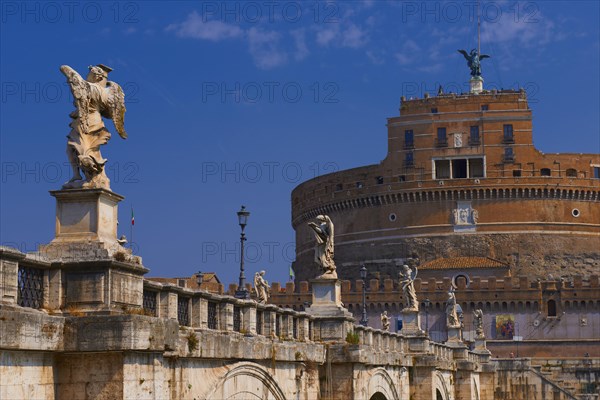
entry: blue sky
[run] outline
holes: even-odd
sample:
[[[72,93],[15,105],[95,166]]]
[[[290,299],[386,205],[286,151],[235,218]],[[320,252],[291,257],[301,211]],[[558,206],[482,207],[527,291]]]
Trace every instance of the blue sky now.
[[[365,1],[341,2],[158,2],[1,2],[0,74],[2,87],[0,130],[1,183],[0,204],[0,243],[31,252],[54,237],[54,199],[48,194],[70,178],[64,149],[72,103],[59,66],[66,63],[84,74],[88,65],[102,63],[114,68],[109,78],[124,86],[128,111],[124,122],[130,138],[123,142],[108,122],[113,138],[102,150],[113,191],[126,197],[120,206],[120,232],[129,236],[130,206],[135,208],[134,242],[152,276],[188,276],[198,270],[217,272],[225,283],[236,281],[239,269],[239,230],[236,213],[243,203],[249,209],[247,276],[266,268],[268,281],[285,281],[294,253],[294,235],[290,220],[290,192],[296,185],[316,175],[378,162],[385,157],[387,141],[386,118],[398,115],[400,96],[413,97],[435,92],[440,83],[448,90],[465,90],[469,72],[458,50],[476,46],[475,2]],[[486,88],[527,88],[534,115],[534,142],[544,152],[600,152],[599,93],[599,3],[595,1],[558,1],[520,2],[482,2],[482,52],[493,56],[482,63]]]

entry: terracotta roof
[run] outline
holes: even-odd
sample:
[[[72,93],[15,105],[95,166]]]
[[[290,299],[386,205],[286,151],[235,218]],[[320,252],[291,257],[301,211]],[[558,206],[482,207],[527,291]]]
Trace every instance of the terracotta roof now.
[[[421,269],[448,269],[483,268],[509,268],[509,265],[500,261],[487,257],[453,257],[451,258],[439,258],[428,262],[418,267]]]

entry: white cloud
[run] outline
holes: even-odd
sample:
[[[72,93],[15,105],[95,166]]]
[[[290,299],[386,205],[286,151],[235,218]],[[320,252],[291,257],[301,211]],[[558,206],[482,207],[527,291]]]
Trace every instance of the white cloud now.
[[[179,37],[199,39],[214,41],[219,41],[231,38],[240,38],[243,34],[243,30],[237,26],[214,20],[206,20],[195,11],[189,14],[186,20],[180,23],[168,25],[166,29],[168,31],[174,31]]]
[[[367,33],[363,30],[354,24],[350,24],[348,28],[343,31],[342,36],[342,46],[346,47],[355,48],[359,48],[365,45],[368,41]]]
[[[304,29],[292,30],[291,34],[294,40],[295,46],[296,48],[294,54],[294,59],[298,61],[302,60],[308,56],[309,52],[306,42],[306,37]]]
[[[270,69],[285,64],[287,61],[287,54],[279,48],[279,43],[281,36],[278,32],[272,31],[264,31],[252,26],[247,32],[249,47],[249,51],[252,56],[257,67],[264,69]]]

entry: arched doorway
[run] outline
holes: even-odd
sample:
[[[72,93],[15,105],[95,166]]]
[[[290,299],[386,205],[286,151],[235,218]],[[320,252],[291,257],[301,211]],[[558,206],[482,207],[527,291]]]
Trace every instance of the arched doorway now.
[[[377,392],[371,396],[369,400],[388,400],[381,392]]]
[[[436,389],[436,400],[444,400],[443,396],[439,389]]]

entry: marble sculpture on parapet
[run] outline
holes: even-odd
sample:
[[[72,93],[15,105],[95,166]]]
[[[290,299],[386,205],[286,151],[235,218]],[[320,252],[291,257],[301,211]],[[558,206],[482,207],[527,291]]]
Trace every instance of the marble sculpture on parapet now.
[[[381,318],[382,328],[384,331],[389,331],[390,327],[390,322],[389,317],[386,310],[381,314]]]
[[[255,273],[254,280],[254,287],[256,294],[257,298],[257,302],[261,304],[266,304],[267,300],[268,300],[270,287],[267,282],[264,278],[265,270],[260,271]]]
[[[100,64],[96,66],[90,66],[88,76],[84,79],[73,69],[66,65],[61,66],[60,70],[65,76],[73,94],[75,110],[70,113],[71,122],[69,125],[71,129],[67,137],[67,155],[72,168],[73,174],[72,178],[63,185],[63,189],[80,188],[101,188],[110,190],[110,181],[106,175],[104,166],[107,160],[103,158],[100,152],[100,146],[105,145],[111,137],[110,132],[106,129],[102,117],[113,120],[117,132],[124,139],[128,138],[124,126],[124,115],[126,110],[123,90],[117,83],[108,81],[108,74],[113,70],[105,65]]]
[[[450,328],[460,328],[461,326],[457,311],[457,306],[454,287],[450,287],[448,294],[448,298],[446,307],[446,311],[447,327]]]
[[[406,303],[406,305],[402,311],[419,311],[419,306],[414,286],[414,282],[417,276],[418,272],[418,268],[415,264],[413,271],[407,264],[403,264],[399,273],[400,283]]]
[[[316,242],[314,259],[321,269],[321,273],[316,279],[337,279],[336,267],[334,261],[334,225],[328,215],[319,215],[315,218],[319,223],[311,222],[308,223],[309,227],[314,231]]]
[[[483,327],[483,312],[481,309],[477,309],[473,311],[474,321],[475,330],[476,334],[476,338],[480,339],[484,339],[485,337]]]

